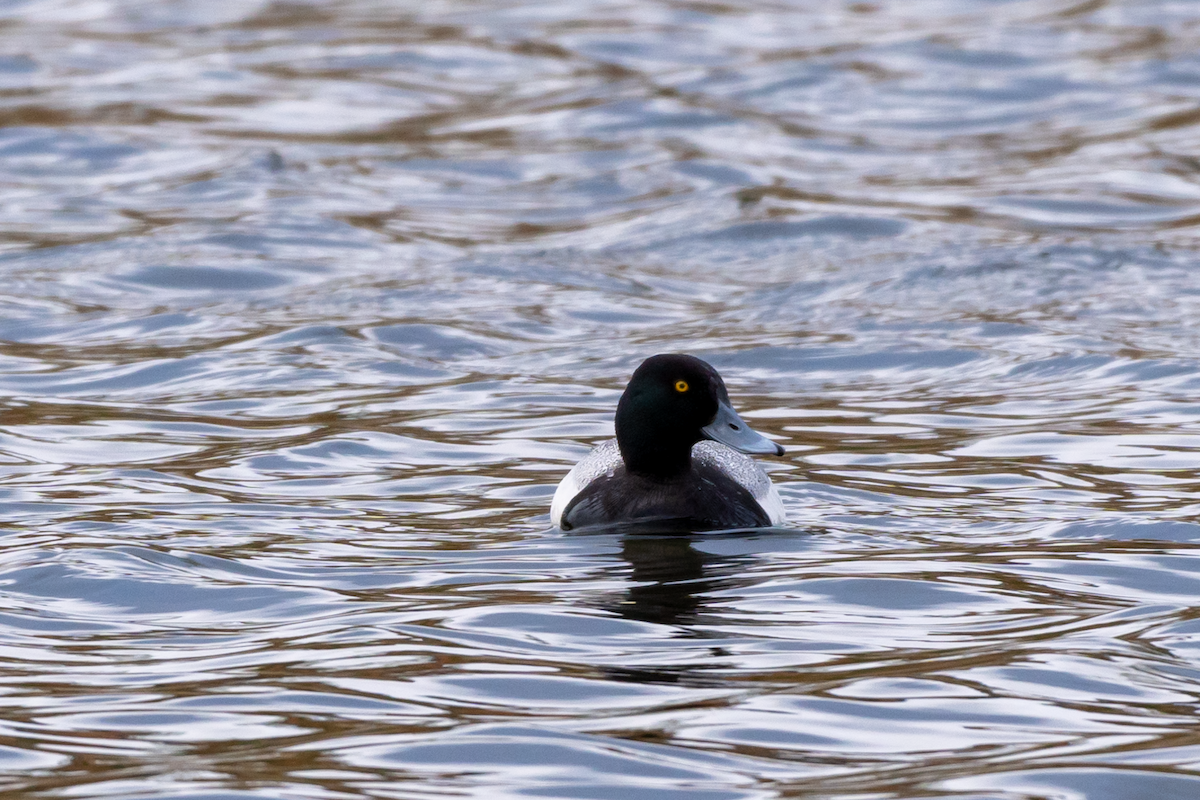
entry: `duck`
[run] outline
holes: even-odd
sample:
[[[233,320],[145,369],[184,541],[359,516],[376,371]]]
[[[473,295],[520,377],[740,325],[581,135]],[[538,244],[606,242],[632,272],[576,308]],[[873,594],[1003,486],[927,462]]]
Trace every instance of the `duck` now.
[[[659,354],[648,358],[634,371],[617,405],[615,416],[616,439],[600,443],[569,471],[559,484],[551,502],[551,523],[563,530],[628,523],[654,523],[695,531],[781,526],[787,518],[780,496],[764,470],[749,455],[782,455],[785,448],[752,429],[733,408],[723,379],[711,365],[693,355]]]

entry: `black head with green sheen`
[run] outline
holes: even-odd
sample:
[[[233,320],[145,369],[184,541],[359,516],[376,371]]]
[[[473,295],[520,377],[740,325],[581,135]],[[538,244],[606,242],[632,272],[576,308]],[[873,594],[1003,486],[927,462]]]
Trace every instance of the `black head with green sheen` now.
[[[732,408],[726,387],[717,371],[700,359],[688,355],[665,354],[649,357],[634,373],[618,404],[616,415],[616,435],[625,466],[630,472],[658,479],[672,479],[690,470],[692,445],[704,439],[716,440],[744,453],[782,455],[783,448],[752,430]]]

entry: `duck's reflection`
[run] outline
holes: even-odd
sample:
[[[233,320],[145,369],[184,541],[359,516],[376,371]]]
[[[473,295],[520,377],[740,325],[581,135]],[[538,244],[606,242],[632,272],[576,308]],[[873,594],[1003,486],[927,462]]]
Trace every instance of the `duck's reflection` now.
[[[695,624],[701,616],[704,604],[711,592],[732,584],[732,570],[726,563],[729,559],[697,550],[692,535],[654,536],[632,535],[624,537],[621,555],[632,567],[629,586],[623,598],[610,609],[624,617],[646,622],[678,626]]]
[[[703,666],[695,665],[695,648],[688,647],[687,664],[671,665],[657,664],[651,667],[603,667],[603,672],[615,680],[656,683],[710,683],[714,677],[705,675],[713,669],[733,665],[723,663],[722,635],[705,624],[709,605],[717,594],[728,589],[753,583],[752,570],[747,568],[752,555],[728,555],[711,552],[704,544],[712,541],[713,534],[693,534],[684,532],[672,534],[627,534],[621,538],[621,555],[631,568],[626,590],[617,598],[610,596],[599,604],[602,608],[628,619],[674,627],[681,639],[709,640],[712,660],[705,660]],[[711,622],[719,621],[714,611]]]

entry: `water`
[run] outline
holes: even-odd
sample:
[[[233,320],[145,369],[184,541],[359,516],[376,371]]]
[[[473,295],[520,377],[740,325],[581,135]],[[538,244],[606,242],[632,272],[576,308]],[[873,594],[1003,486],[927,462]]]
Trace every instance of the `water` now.
[[[292,3],[15,0],[0,7],[0,779],[9,798],[571,798],[754,800],[780,797],[1167,800],[1200,794],[1199,667],[1200,280],[1196,276],[1200,186],[1200,8],[1185,2],[592,2]],[[790,512],[786,530],[673,538],[558,533],[547,526],[553,486],[592,443],[611,435],[611,413],[628,374],[647,354],[696,352],[719,368],[745,418],[789,447],[769,468]]]

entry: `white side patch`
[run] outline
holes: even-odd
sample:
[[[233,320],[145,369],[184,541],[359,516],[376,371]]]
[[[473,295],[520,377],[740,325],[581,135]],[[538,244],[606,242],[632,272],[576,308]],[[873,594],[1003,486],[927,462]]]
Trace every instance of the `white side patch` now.
[[[771,523],[774,526],[782,526],[786,524],[787,518],[786,510],[782,502],[782,500],[775,485],[771,484],[766,498],[756,497],[759,503],[767,513]]]
[[[561,525],[562,515],[569,503],[589,484],[594,480],[613,471],[623,463],[616,440],[612,439],[599,444],[571,469],[558,485],[551,504],[551,524],[557,527]]]
[[[766,472],[750,457],[718,442],[705,440],[698,443],[693,447],[692,456],[694,460],[711,466],[726,474],[750,493],[767,514],[772,525],[783,525],[786,521],[786,513],[781,498]]]

